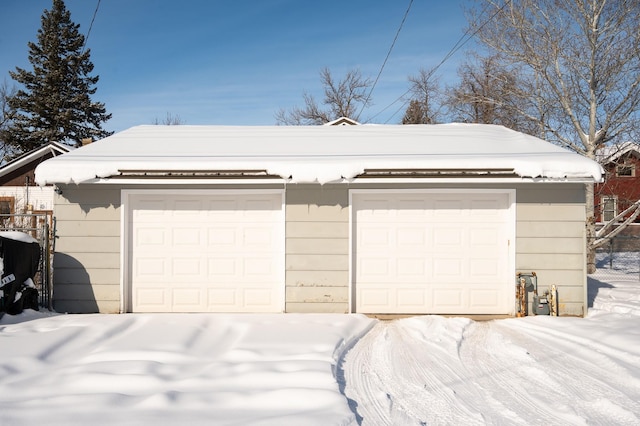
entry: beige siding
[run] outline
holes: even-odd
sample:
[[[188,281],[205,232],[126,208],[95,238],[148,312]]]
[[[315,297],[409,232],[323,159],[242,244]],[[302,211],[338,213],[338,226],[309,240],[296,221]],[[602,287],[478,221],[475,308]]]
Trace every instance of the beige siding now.
[[[62,195],[56,196],[55,201],[56,231],[56,251],[54,257],[54,308],[60,312],[86,313],[91,312],[118,313],[120,308],[120,189],[109,186],[92,185],[68,186],[61,185]]]
[[[291,185],[287,187],[286,200],[286,312],[321,312],[325,313],[348,312],[349,231],[348,220],[348,192],[346,186],[326,185]]]
[[[428,184],[346,185],[297,185],[287,185],[285,194],[286,240],[285,296],[287,312],[349,312],[349,188],[469,188],[475,185]],[[120,204],[121,187],[113,185],[61,185],[62,195],[55,198],[55,211],[57,226],[56,253],[54,261],[54,307],[61,312],[118,312],[120,308],[120,247],[121,243]],[[516,187],[516,227],[515,270],[537,273],[541,291],[553,284],[558,284],[562,315],[582,315],[586,309],[586,287],[584,225],[585,215],[583,186],[576,184],[520,184]],[[509,183],[480,186],[486,189],[507,189],[515,187]]]
[[[544,188],[534,189],[525,187],[517,191],[516,226],[516,272],[536,272],[538,279],[539,293],[542,293],[554,283],[558,288],[560,315],[584,315],[586,311],[586,281],[585,258],[586,254],[584,189],[582,185],[564,186],[540,185]]]

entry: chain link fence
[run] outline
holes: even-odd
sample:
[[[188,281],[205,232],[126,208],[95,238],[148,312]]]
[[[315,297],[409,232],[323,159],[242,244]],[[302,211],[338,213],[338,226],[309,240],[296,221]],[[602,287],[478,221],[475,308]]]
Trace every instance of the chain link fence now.
[[[34,283],[38,292],[39,305],[44,308],[52,310],[53,272],[52,261],[54,249],[53,245],[54,225],[54,219],[50,212],[43,213],[9,214],[0,214],[0,231],[16,231],[25,233],[36,239],[40,246],[40,257],[36,274],[33,278]]]
[[[596,250],[596,265],[599,275],[606,279],[609,274],[612,277],[624,274],[630,277],[635,276],[640,282],[640,236],[623,235],[619,235],[610,240],[608,244]]]

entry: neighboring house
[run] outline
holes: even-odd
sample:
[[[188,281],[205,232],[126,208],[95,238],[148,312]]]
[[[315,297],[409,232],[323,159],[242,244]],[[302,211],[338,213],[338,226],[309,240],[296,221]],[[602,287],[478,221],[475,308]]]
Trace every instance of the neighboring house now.
[[[34,172],[37,165],[46,160],[70,151],[72,147],[58,143],[52,142],[22,155],[0,167],[0,215],[17,214],[32,212],[51,212],[53,208],[53,185],[39,187],[35,182]],[[4,224],[6,217],[0,219]]]
[[[596,162],[534,137],[499,126],[472,124],[436,125],[258,126],[137,126],[41,164],[36,171],[37,183],[58,185],[55,206],[57,229],[55,261],[54,307],[61,312],[349,312],[373,314],[514,314],[516,272],[536,272],[541,292],[552,284],[558,285],[561,315],[584,315],[587,309],[585,219],[585,183],[600,182],[604,170]]]
[[[604,182],[597,184],[595,188],[596,208],[596,222],[606,222],[614,218],[640,199],[640,145],[633,142],[624,142],[626,143],[612,145],[605,148],[598,153],[598,162],[603,165],[606,177]],[[634,221],[640,222],[640,217]]]
[[[341,117],[337,119],[326,123],[324,125],[334,126],[339,125],[358,125],[362,123],[357,122],[357,121],[347,117]]]

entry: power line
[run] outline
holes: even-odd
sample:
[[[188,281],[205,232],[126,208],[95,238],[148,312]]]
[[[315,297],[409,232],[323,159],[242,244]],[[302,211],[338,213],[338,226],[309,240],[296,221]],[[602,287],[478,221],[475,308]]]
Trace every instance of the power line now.
[[[413,0],[410,0],[409,4],[404,15],[399,27],[397,31],[390,47],[385,58],[370,90],[365,100],[358,116],[362,113],[369,100],[374,89],[381,75],[386,64],[395,45],[401,31],[412,6]]]
[[[83,53],[86,46],[88,40],[95,20],[99,9],[101,0],[98,0],[97,3],[95,10],[86,35],[84,41],[82,48]]]
[[[476,29],[472,34],[469,34],[471,28],[467,28],[464,33],[444,57],[429,73],[428,79],[432,75],[449,59],[458,51],[495,17],[499,13],[508,5],[510,4],[512,0],[506,0],[504,4],[499,8],[479,26]],[[373,119],[401,100],[413,89],[409,88],[409,89],[387,106],[370,118]],[[406,99],[402,104],[399,109],[394,112],[385,122],[386,125],[408,102]],[[486,4],[481,13],[480,16],[484,15],[490,6],[490,4]]]

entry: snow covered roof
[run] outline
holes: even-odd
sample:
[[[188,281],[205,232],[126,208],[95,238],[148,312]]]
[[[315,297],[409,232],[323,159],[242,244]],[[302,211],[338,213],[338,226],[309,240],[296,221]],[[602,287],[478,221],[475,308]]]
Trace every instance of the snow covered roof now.
[[[55,156],[68,152],[74,149],[74,147],[56,142],[50,142],[46,144],[27,152],[0,167],[0,178],[28,164],[33,161],[41,158],[50,153]]]
[[[174,175],[185,172],[232,172],[263,173],[267,176],[281,177],[293,183],[334,182],[353,179],[369,171],[472,171],[500,171],[524,178],[601,181],[603,172],[599,164],[587,158],[537,138],[499,126],[476,124],[442,124],[434,125],[283,126],[168,126],[146,125],[131,128],[42,163],[36,169],[37,184],[94,182],[100,179],[147,173]]]
[[[339,117],[339,118],[329,122],[325,123],[324,125],[328,126],[335,125],[358,125],[362,124],[358,122],[357,121],[347,117]]]
[[[621,157],[628,153],[638,156],[640,156],[640,145],[632,141],[628,141],[623,143],[608,145],[600,149],[596,153],[596,157],[597,161],[601,164],[606,164],[618,161]]]

